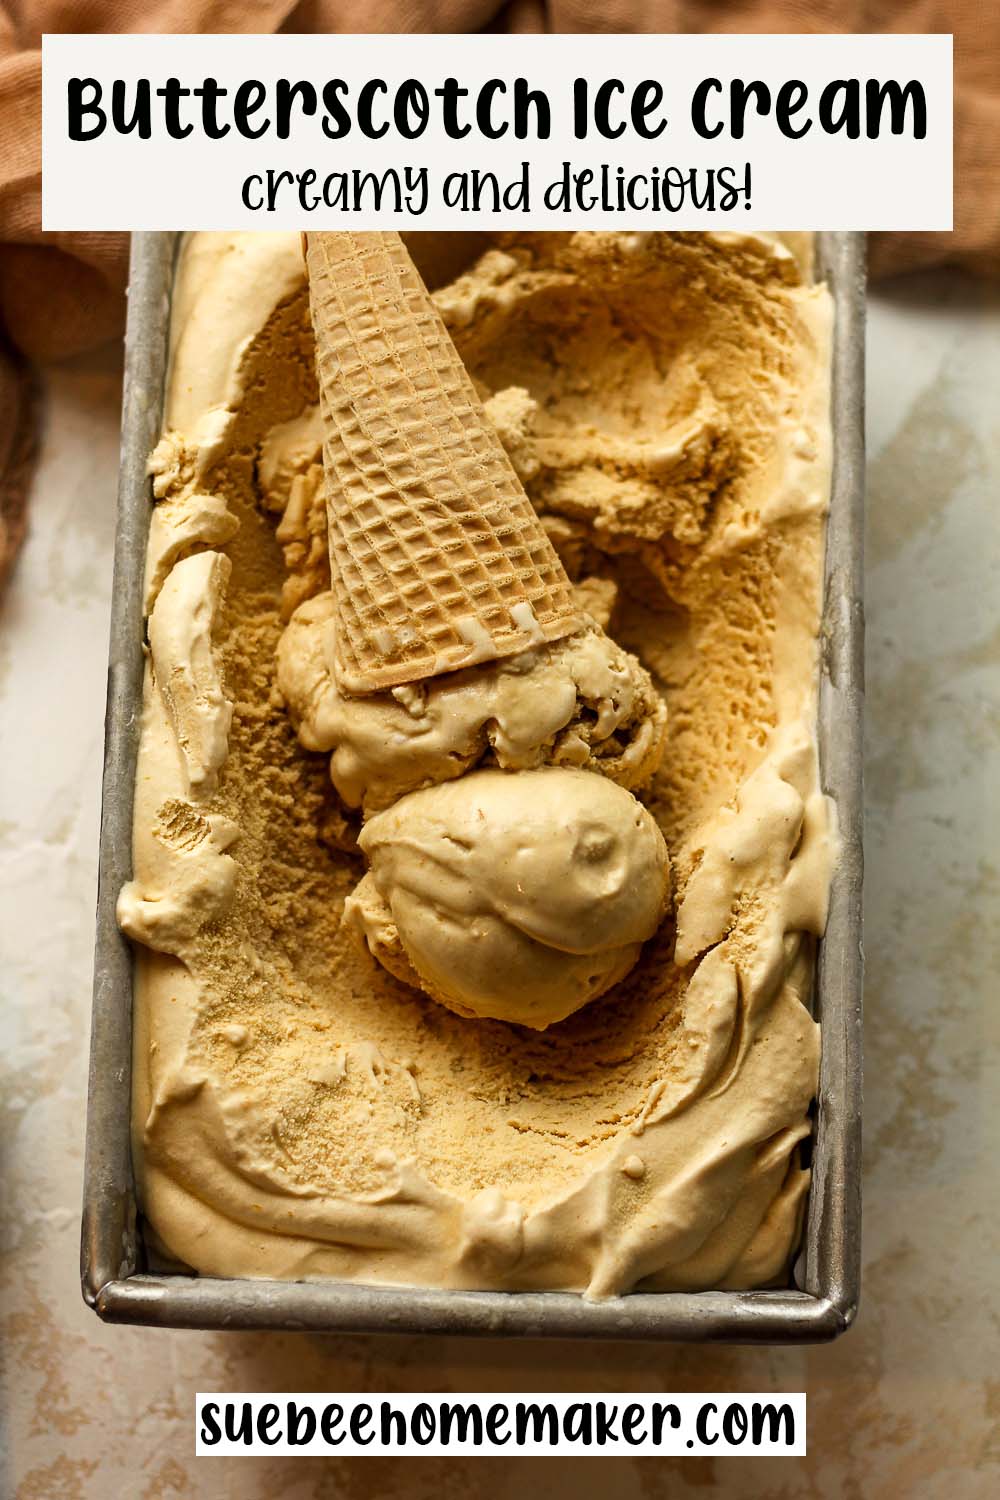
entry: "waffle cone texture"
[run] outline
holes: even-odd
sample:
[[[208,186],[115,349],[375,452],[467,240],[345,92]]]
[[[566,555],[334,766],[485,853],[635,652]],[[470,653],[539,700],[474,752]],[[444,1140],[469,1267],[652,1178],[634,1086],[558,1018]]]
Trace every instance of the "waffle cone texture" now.
[[[332,585],[336,606],[336,673],[342,690],[355,694],[371,693],[512,654],[573,633],[581,624],[569,580],[491,424],[451,339],[398,233],[309,233],[306,248],[324,436],[324,461]]]

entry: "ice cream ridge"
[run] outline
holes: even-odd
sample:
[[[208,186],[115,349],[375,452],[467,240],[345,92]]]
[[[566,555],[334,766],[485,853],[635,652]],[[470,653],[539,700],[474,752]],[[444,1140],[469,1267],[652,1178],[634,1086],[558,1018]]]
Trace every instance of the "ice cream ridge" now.
[[[163,435],[150,461],[154,498],[146,569],[147,655],[134,813],[134,871],[119,898],[119,921],[135,945],[134,1155],[150,1259],[207,1274],[580,1292],[592,1298],[653,1290],[788,1284],[810,1174],[802,1152],[817,1084],[818,1032],[809,1010],[815,938],[823,931],[836,830],[819,782],[814,735],[824,524],[829,484],[829,295],[812,277],[809,237],[614,233],[411,236],[342,233],[188,235],[177,266]]]
[[[332,587],[326,612],[298,619],[279,649],[278,680],[308,748],[333,752],[332,776],[346,803],[385,809],[367,822],[358,841],[372,868],[345,907],[345,919],[363,932],[371,951],[390,971],[464,1016],[491,1017],[543,1029],[602,993],[627,972],[666,911],[669,863],[661,831],[626,786],[647,781],[660,761],[666,712],[643,668],[580,609],[567,575],[398,234],[315,233],[306,239],[311,311],[316,343]],[[499,771],[473,770],[487,752]]]

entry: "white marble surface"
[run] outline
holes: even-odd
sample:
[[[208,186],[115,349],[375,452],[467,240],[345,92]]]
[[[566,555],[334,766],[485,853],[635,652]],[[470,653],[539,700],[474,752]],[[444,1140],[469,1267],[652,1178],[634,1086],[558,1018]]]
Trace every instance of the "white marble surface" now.
[[[1,1493],[26,1500],[163,1500],[191,1496],[338,1500],[377,1494],[514,1497],[529,1492],[678,1500],[699,1494],[976,1500],[999,1493],[996,1172],[997,1096],[990,1069],[996,1063],[1000,817],[1000,404],[1000,295],[953,280],[931,278],[895,288],[872,303],[870,350],[869,696],[865,1283],[859,1324],[835,1347],[782,1351],[193,1333],[102,1327],[79,1299],[78,1227],[120,376],[114,352],[53,373],[30,540],[0,614],[0,1025],[0,1147],[3,1164],[0,1282],[4,1375]],[[810,1455],[804,1460],[451,1460],[194,1460],[193,1395],[197,1389],[421,1390],[430,1389],[808,1390]]]

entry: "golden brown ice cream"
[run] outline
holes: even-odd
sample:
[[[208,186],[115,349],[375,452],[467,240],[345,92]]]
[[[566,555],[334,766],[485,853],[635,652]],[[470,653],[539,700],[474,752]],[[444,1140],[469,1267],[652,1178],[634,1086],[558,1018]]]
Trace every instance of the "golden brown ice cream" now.
[[[146,578],[152,615],[135,812],[135,869],[119,910],[137,948],[134,1117],[140,1192],[154,1244],[205,1273],[615,1293],[635,1288],[748,1287],[786,1279],[809,1177],[798,1156],[817,1082],[817,1030],[808,1012],[813,941],[824,925],[832,840],[813,739],[823,529],[829,482],[829,298],[779,240],[756,235],[508,235],[434,294],[496,427],[579,592],[611,642],[592,669],[616,686],[582,682],[568,655],[547,659],[562,700],[526,739],[480,705],[474,680],[371,702],[368,728],[331,700],[323,653],[324,592],[329,588],[311,327],[298,236],[201,234],[188,239],[179,267],[164,438],[152,462],[157,502]],[[636,793],[664,836],[674,874],[668,912],[628,973],[590,1003],[544,1029],[460,1015],[387,972],[356,939],[359,920],[378,949],[434,971],[443,995],[455,949],[399,919],[379,884],[380,824],[419,799],[461,796],[478,778],[584,777],[615,797]],[[442,243],[416,236],[413,246],[433,287]],[[517,931],[504,909],[488,939],[501,951]],[[562,957],[558,924],[526,935]],[[644,723],[661,736],[661,763],[639,744]],[[462,776],[440,777],[451,752]],[[574,754],[545,768],[561,743]]]
[[[665,913],[670,864],[660,829],[642,805],[623,788],[591,772],[552,768],[512,773],[486,769],[409,795],[367,822],[358,841],[372,867],[348,902],[344,916],[361,930],[371,951],[388,969],[461,1015],[500,1020],[544,1030],[603,993],[630,970]]]
[[[666,725],[666,707],[637,659],[614,644],[592,619],[577,635],[511,657],[356,699],[340,693],[333,667],[333,596],[324,592],[299,606],[279,641],[276,681],[306,749],[332,753],[330,776],[345,806],[370,812],[388,807],[405,793],[463,775],[472,765],[491,763],[510,771],[547,764],[593,768],[629,789],[646,784],[661,759]]]

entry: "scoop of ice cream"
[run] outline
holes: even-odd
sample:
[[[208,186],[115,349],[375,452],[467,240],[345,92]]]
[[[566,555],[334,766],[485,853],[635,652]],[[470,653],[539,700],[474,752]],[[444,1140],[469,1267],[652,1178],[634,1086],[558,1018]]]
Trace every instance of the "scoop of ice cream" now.
[[[331,777],[345,804],[371,812],[385,808],[410,791],[454,779],[481,762],[516,771],[550,764],[596,770],[630,790],[649,780],[661,758],[666,726],[666,709],[640,661],[616,645],[592,619],[577,635],[517,655],[366,697],[347,697],[339,691],[332,668],[334,620],[333,595],[324,594],[307,601],[294,614],[279,644],[277,680],[302,744],[311,751],[331,751]]]
[[[372,868],[346,905],[345,918],[363,934],[372,952],[392,972],[460,1014],[502,1020],[543,1030],[597,997],[627,973],[664,914],[669,891],[669,861],[662,835],[650,814],[628,791],[600,776],[577,770],[547,768],[515,773],[487,769],[409,795],[367,822],[359,840]]]

